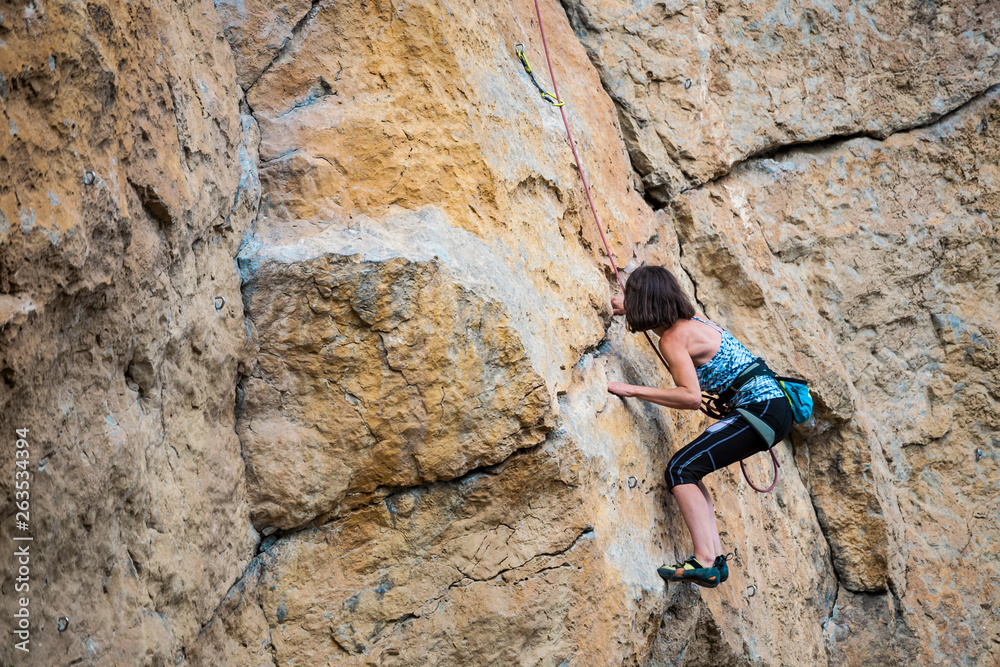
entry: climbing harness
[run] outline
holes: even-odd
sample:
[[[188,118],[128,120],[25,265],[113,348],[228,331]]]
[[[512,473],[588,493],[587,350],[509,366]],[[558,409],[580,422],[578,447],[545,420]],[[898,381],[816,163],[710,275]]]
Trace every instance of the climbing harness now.
[[[762,375],[774,375],[767,367],[763,359],[757,358],[747,366],[736,376],[725,390],[716,395],[702,391],[702,412],[716,420],[724,418],[731,410],[729,403],[743,386],[753,378]]]
[[[713,395],[703,392],[702,412],[715,419],[721,419],[731,410],[728,404],[742,387],[753,378],[763,375],[774,377],[774,373],[767,366],[763,359],[758,358],[741,372],[724,391],[717,395]],[[740,466],[744,477],[748,484],[757,492],[764,493],[771,491],[777,483],[780,465],[774,452],[773,447],[776,434],[764,421],[743,408],[734,409],[747,420],[752,428],[762,437],[767,445],[773,466],[774,474],[771,484],[763,489],[756,486],[750,479],[745,466],[744,460],[740,460]]]
[[[739,390],[754,377],[767,376],[775,379],[789,403],[795,423],[803,423],[810,418],[812,410],[812,400],[809,395],[808,381],[797,378],[778,376],[768,367],[762,358],[757,358],[742,371],[723,392],[714,396],[703,391],[702,411],[712,418],[721,419],[734,409],[728,405]],[[765,489],[761,489],[754,485],[747,474],[744,461],[739,462],[746,480],[753,489],[763,493],[772,490],[776,484],[780,465],[772,449],[776,442],[776,434],[768,424],[755,415],[740,407],[736,407],[735,411],[742,415],[754,430],[760,435],[767,445],[773,463],[774,477],[771,485]]]
[[[565,111],[565,102],[561,100],[547,44],[538,0],[534,0],[540,35],[553,88],[553,93],[544,90],[536,80],[521,43],[515,44],[515,52],[520,62],[545,101],[559,109],[571,148],[591,211],[613,272],[623,293],[625,285],[614,259],[595,206],[570,129]],[[780,379],[804,385],[805,381],[792,378],[777,378],[761,359],[757,359],[734,380],[727,389],[718,396],[703,394],[702,413],[719,420],[725,412],[729,411],[726,405],[743,385],[753,377],[766,374],[776,378],[795,410],[795,406],[788,389],[781,385]],[[760,419],[744,410],[736,408],[767,442],[774,467],[774,479],[769,487],[761,490],[750,481],[742,459],[740,463],[746,481],[754,490],[764,493],[773,489],[777,481],[779,464],[772,448],[775,435],[772,429]],[[648,333],[644,331],[643,335],[669,373],[669,365]],[[811,398],[808,406],[811,413]]]
[[[553,106],[560,107],[565,104],[543,88],[536,80],[530,65],[524,53],[524,46],[521,42],[515,45],[516,54],[523,66],[525,71],[529,76],[532,82],[538,90],[544,100]]]

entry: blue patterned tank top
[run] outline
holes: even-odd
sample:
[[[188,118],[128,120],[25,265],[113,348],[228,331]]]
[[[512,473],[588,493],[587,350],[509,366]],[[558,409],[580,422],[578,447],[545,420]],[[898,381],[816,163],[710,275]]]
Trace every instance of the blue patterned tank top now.
[[[694,317],[694,319],[714,328],[721,333],[722,337],[719,349],[713,357],[705,364],[696,368],[696,373],[701,389],[706,392],[717,395],[728,387],[744,368],[754,361],[756,357],[741,343],[725,330],[712,323]],[[774,379],[767,376],[757,376],[748,381],[737,393],[731,402],[732,407],[739,407],[773,398],[784,397],[784,394]]]

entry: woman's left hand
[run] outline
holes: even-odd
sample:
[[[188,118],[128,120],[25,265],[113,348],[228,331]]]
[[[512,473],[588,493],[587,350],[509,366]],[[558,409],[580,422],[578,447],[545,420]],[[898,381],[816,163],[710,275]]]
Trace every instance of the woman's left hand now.
[[[635,394],[633,385],[617,382],[609,382],[608,387],[608,392],[623,397],[633,397]]]
[[[625,313],[624,296],[614,296],[611,300],[613,315],[621,315]]]

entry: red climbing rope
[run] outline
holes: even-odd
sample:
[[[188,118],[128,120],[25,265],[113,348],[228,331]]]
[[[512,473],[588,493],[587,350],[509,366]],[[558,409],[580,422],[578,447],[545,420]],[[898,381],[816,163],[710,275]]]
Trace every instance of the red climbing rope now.
[[[556,102],[552,102],[550,95],[543,90],[541,96],[559,109],[589,205],[608,258],[622,292],[624,295],[625,285],[613,257],[593,200],[567,119],[564,103],[560,97],[553,67],[547,45],[539,3],[539,0],[534,0],[539,29]],[[779,465],[772,449],[769,449],[774,465],[774,478],[770,486],[763,490],[755,486],[750,480],[742,460],[740,462],[744,477],[750,486],[759,492],[767,492],[774,488],[777,481]],[[652,340],[647,331],[643,331],[645,338],[669,373],[669,366],[656,344]],[[531,69],[521,51],[518,55],[527,72],[531,75]],[[532,82],[534,77],[532,73]]]
[[[780,465],[775,454],[774,455],[773,446],[767,451],[769,451],[773,464],[774,472],[774,476],[770,485],[766,488],[762,489],[753,484],[748,475],[744,464],[744,460],[740,461],[741,470],[747,483],[757,492],[764,493],[771,491],[777,483],[779,469]]]
[[[569,141],[591,210],[608,257],[620,287],[624,294],[625,286],[613,257],[601,223],[593,201],[587,181],[582,168],[582,163],[577,152],[565,112],[565,108],[560,97],[548,49],[538,0],[534,1],[541,37],[555,97],[560,104],[558,105]]]
[[[567,119],[564,104],[560,98],[557,84],[548,49],[538,0],[534,0],[541,38],[555,97],[558,103],[553,106],[558,106],[586,195],[591,210],[601,239],[606,251],[607,256],[623,294],[625,290],[625,284],[621,277],[620,272],[615,262],[592,198],[590,191]],[[669,365],[664,358],[648,333],[644,331],[643,335],[669,373]]]

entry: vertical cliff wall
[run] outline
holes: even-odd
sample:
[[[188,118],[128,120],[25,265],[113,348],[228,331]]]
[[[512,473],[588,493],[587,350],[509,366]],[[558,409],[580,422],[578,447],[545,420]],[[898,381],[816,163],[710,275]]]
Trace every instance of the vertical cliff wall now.
[[[703,418],[608,396],[606,382],[670,383],[645,343],[610,318],[611,278],[557,111],[541,100],[512,53],[520,41],[547,86],[534,3],[265,1],[6,3],[0,11],[0,103],[7,120],[0,187],[0,427],[31,429],[34,651],[0,650],[14,664],[377,665],[699,665],[990,664],[1000,659],[997,596],[997,210],[1000,17],[994,3],[541,3],[560,89],[616,259],[622,266],[663,263],[680,275],[701,306],[781,370],[813,379],[817,415],[777,449],[783,473],[774,494],[756,495],[732,469],[711,475],[724,546],[737,552],[730,581],[715,590],[663,585],[654,568],[688,553],[687,532],[661,477],[670,454],[705,427]],[[4,569],[4,615],[13,611],[13,574]],[[18,530],[9,509],[0,534],[7,542]],[[13,472],[0,478],[8,504],[14,497]],[[748,466],[761,480],[770,473],[763,459]]]
[[[25,535],[14,524],[14,428],[30,429],[30,573],[31,653],[23,654],[5,639],[2,659],[13,664],[129,664],[183,661],[185,649],[249,561],[257,537],[250,525],[240,445],[233,426],[237,367],[246,357],[245,317],[233,259],[242,234],[253,217],[256,139],[253,118],[243,117],[230,50],[211,2],[4,3],[0,11],[0,100],[3,116],[0,212],[0,425],[4,434],[3,617],[10,619],[20,595],[14,593],[13,535]],[[67,617],[69,626],[58,632],[58,617]]]

